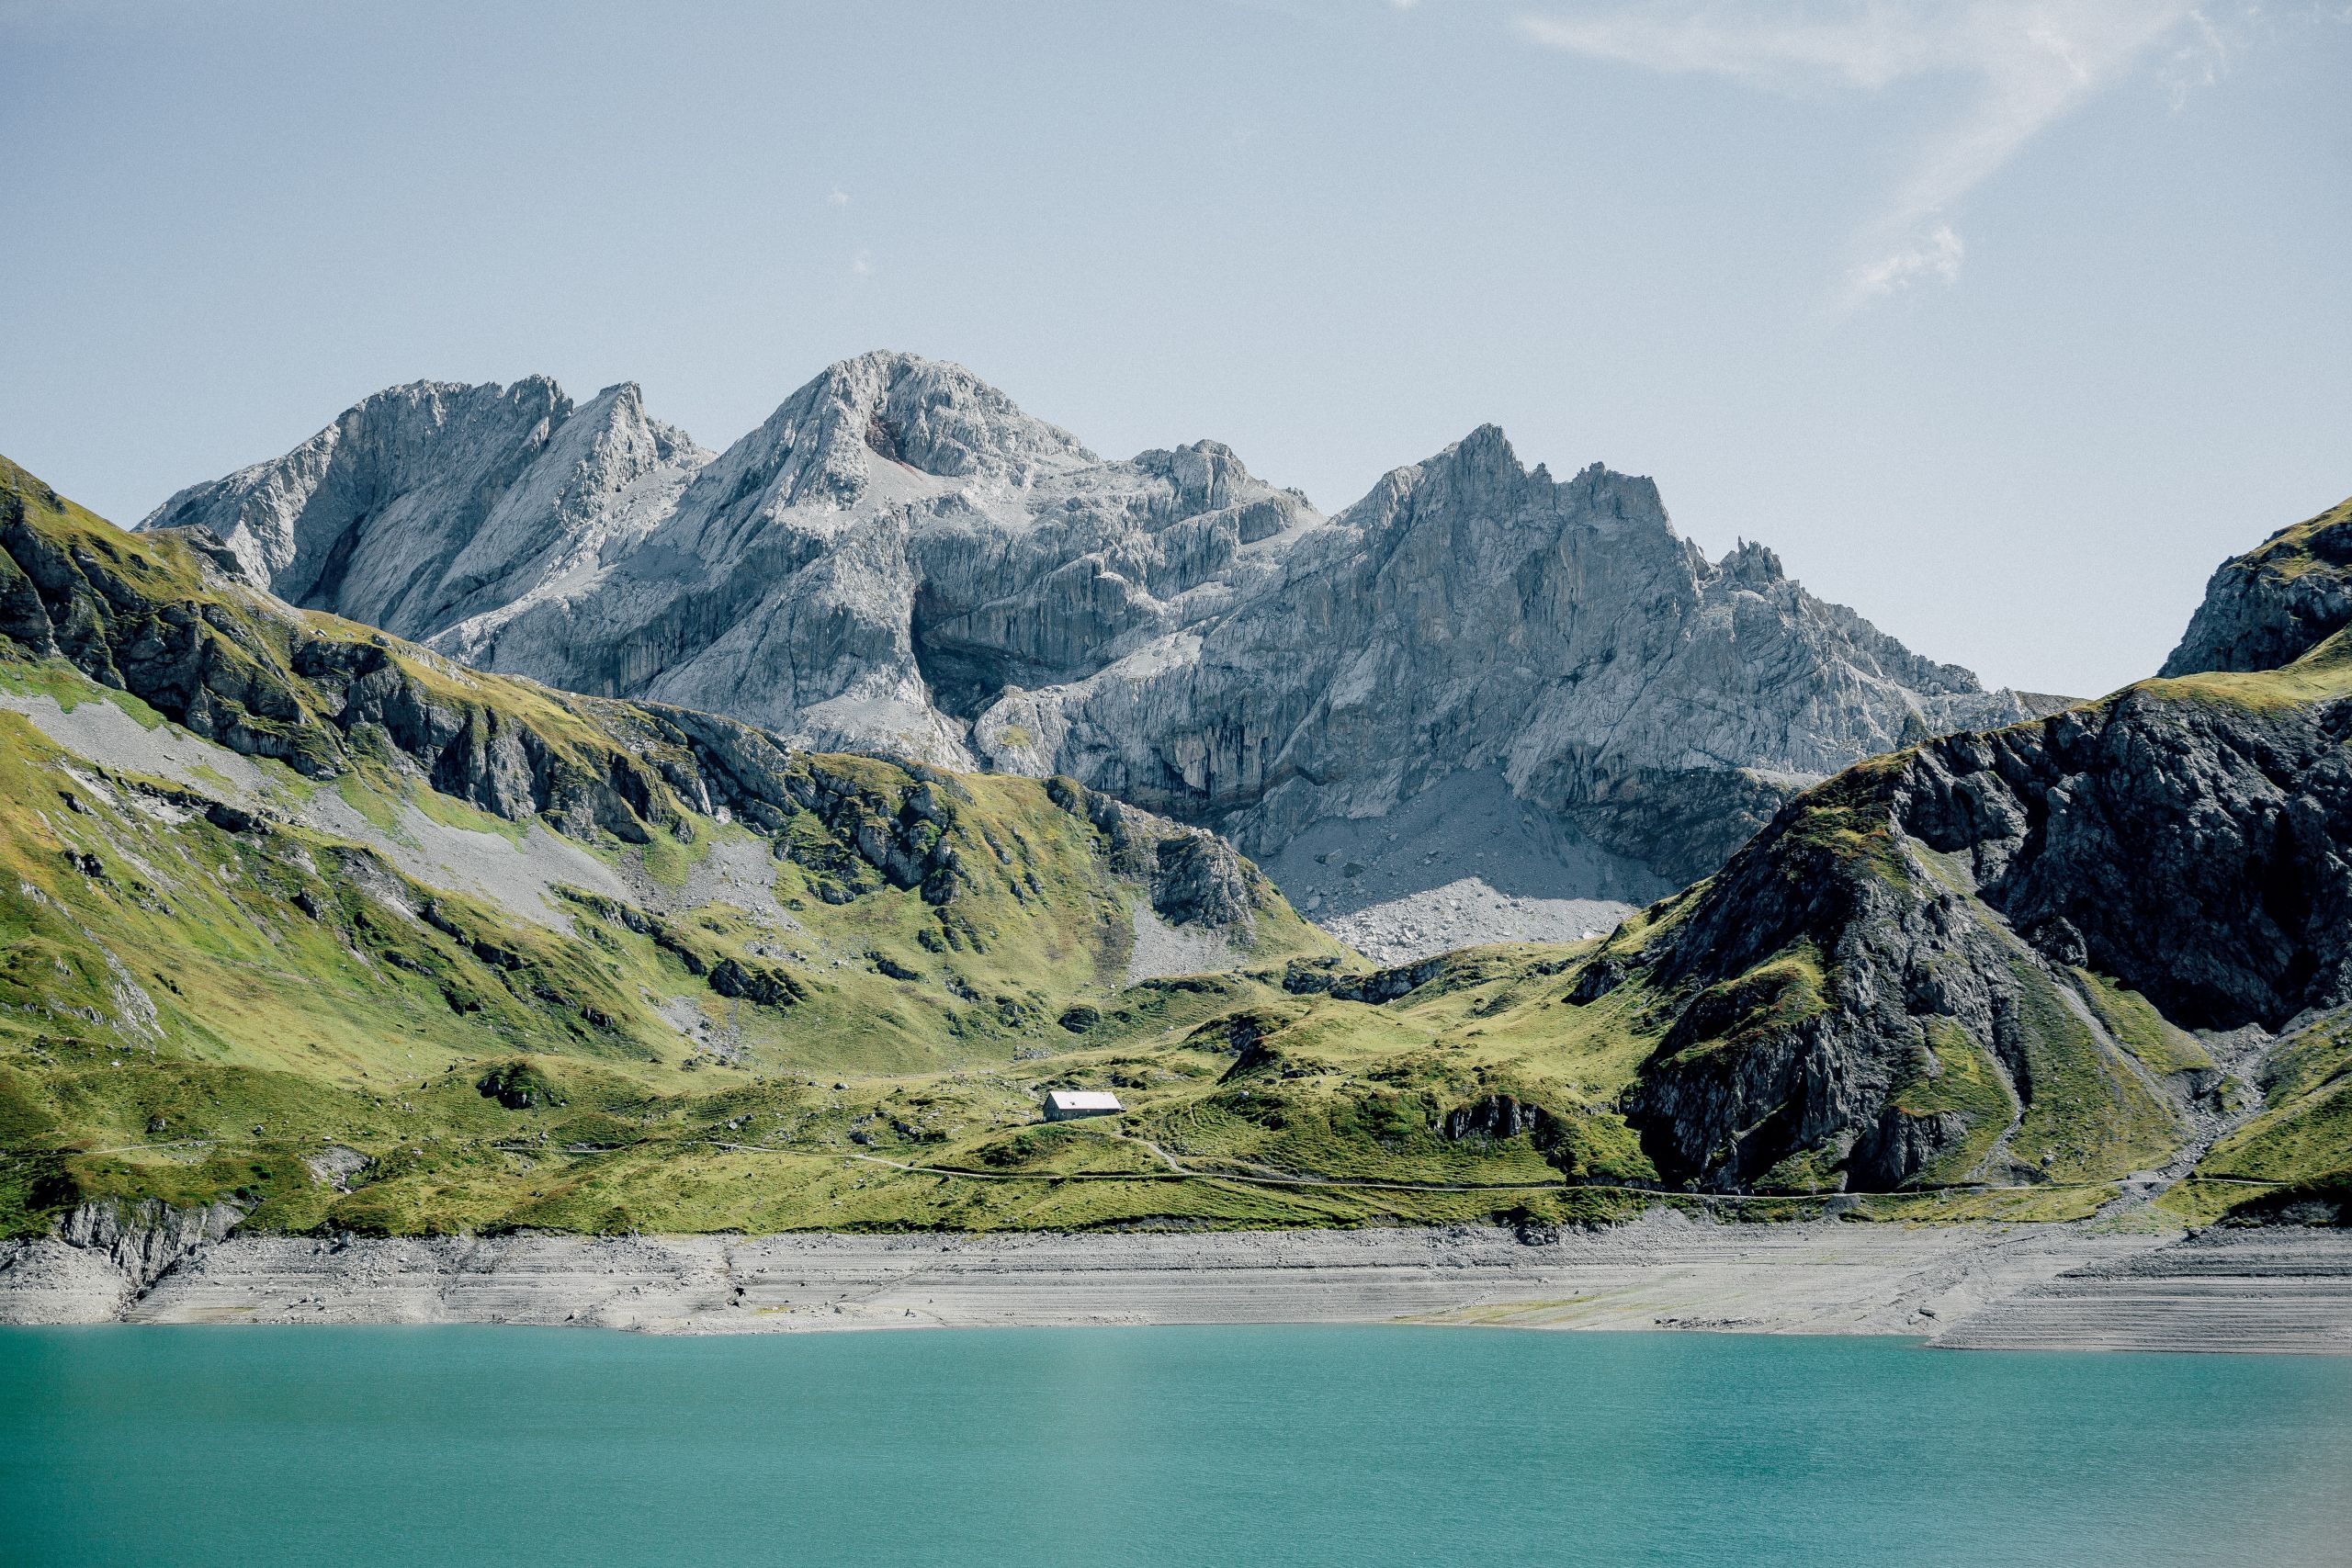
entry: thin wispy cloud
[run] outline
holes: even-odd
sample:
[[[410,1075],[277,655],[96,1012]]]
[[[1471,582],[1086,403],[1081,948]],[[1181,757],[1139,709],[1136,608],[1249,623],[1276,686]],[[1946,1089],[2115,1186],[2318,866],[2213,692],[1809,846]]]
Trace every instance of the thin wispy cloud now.
[[[1918,240],[1882,253],[1856,265],[1848,277],[1848,286],[1857,295],[1864,298],[1892,293],[1921,281],[1931,280],[1948,284],[1957,281],[1965,250],[1959,234],[1948,224],[1939,224]]]
[[[2212,81],[2226,63],[2228,41],[2192,0],[1827,0],[1792,6],[1740,0],[1651,0],[1643,4],[1521,18],[1521,32],[1542,45],[1660,72],[1713,74],[1781,92],[1817,92],[1826,87],[1878,93],[1939,76],[1973,82],[1965,111],[1926,140],[1883,210],[1857,233],[1840,299],[1849,307],[1928,282],[1951,284],[1960,274],[1965,248],[1953,222],[1954,208],[2042,131],[2081,105],[2138,72],[2157,73],[2178,103],[2193,86]]]

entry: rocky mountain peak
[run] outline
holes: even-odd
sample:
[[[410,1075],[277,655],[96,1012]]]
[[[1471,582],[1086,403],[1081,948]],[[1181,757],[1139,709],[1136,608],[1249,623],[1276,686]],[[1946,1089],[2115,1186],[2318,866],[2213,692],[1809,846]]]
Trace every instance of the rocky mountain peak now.
[[[1166,481],[1172,491],[1170,512],[1189,513],[1213,511],[1232,503],[1240,493],[1261,489],[1232,448],[1214,440],[1202,440],[1170,449],[1153,449],[1138,454],[1132,461],[1137,469]]]
[[[698,456],[707,460],[710,454],[700,447],[684,430],[651,417],[646,409],[641,385],[632,380],[616,383],[601,389],[581,411],[583,414],[594,411],[600,422],[609,424],[616,431],[633,435],[641,433],[656,457],[664,460]]]
[[[543,442],[548,428],[571,412],[571,402],[552,382],[534,376],[507,388],[424,380],[390,388],[364,399],[293,451],[276,461],[252,465],[211,484],[189,487],[170,498],[141,525],[152,528],[202,523],[227,542],[254,580],[297,603],[307,602],[320,578],[327,573],[343,530],[371,508],[401,494],[432,488],[438,501],[451,501],[479,475],[436,477],[424,454],[456,443],[496,462],[515,449]]]
[[[1727,583],[1761,592],[1787,580],[1786,574],[1777,552],[1758,542],[1742,539],[1716,565],[1715,570]]]
[[[2224,562],[2211,577],[2204,599],[2161,673],[2169,677],[2209,671],[2245,671],[2275,669],[2291,662],[2352,621],[2352,499],[2276,534],[2256,548]]]
[[[954,491],[1021,492],[1043,477],[1099,462],[1066,431],[1024,414],[1005,395],[958,366],[892,351],[876,351],[835,363],[792,393],[761,425],[728,449],[700,475],[664,545],[686,557],[710,561],[750,548],[760,532],[792,513],[797,529],[838,530],[862,516],[896,506],[926,503]]]
[[[854,420],[862,414],[865,444],[879,456],[932,475],[954,479],[982,478],[1025,485],[1041,473],[1100,460],[1065,430],[1025,414],[1008,396],[959,366],[894,352],[875,352],[838,364],[824,374],[829,388],[845,401]]]
[[[1556,527],[1569,522],[1602,526],[1629,523],[1653,526],[1662,539],[1673,537],[1671,527],[1653,480],[1620,474],[1595,461],[1565,482],[1554,480],[1546,465],[1525,468],[1501,427],[1488,423],[1424,461],[1390,471],[1362,502],[1341,513],[1339,520],[1374,535],[1430,518],[1475,519],[1486,524],[1536,525]]]
[[[1340,521],[1374,534],[1412,513],[1442,508],[1464,498],[1504,502],[1524,489],[1528,479],[1499,426],[1486,423],[1429,458],[1389,470],[1363,500],[1340,513]]]
[[[1423,461],[1396,468],[1336,519],[1252,476],[1231,447],[1205,439],[1108,462],[957,365],[880,351],[831,365],[717,457],[650,419],[627,382],[573,411],[552,383],[394,389],[284,458],[176,496],[154,520],[248,529],[295,598],[417,637],[451,658],[571,689],[727,713],[817,750],[863,750],[1080,782],[1275,854],[1316,824],[1374,822],[1459,778],[1548,818],[1574,897],[1645,897],[1709,870],[1797,785],[1918,732],[2022,716],[2030,710],[1804,592],[1760,544],[1711,564],[1672,528],[1655,482],[1591,464],[1564,479],[1525,466],[1500,428],[1486,423]],[[1458,874],[1448,849],[1427,856],[1435,882]]]
[[[368,622],[404,636],[427,636],[472,612],[507,603],[611,546],[616,536],[640,536],[659,503],[709,457],[681,432],[649,418],[634,383],[616,385],[579,408],[551,378],[531,375],[508,386],[417,381],[365,398],[290,454],[175,494],[141,525],[143,530],[200,525],[224,539],[254,581],[290,602]]]
[[[1045,472],[1099,460],[1069,433],[1023,412],[1007,396],[959,366],[892,351],[876,351],[835,363],[788,398],[766,427],[812,457],[821,452],[828,468],[855,471],[869,455],[915,472],[946,479],[978,479],[1021,487]]]

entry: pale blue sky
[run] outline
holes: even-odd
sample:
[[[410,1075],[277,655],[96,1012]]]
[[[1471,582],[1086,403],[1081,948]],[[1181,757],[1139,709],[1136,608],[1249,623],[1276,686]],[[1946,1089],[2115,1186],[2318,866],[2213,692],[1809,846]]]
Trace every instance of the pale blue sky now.
[[[0,274],[0,450],[125,524],[179,486],[285,450],[366,392],[413,378],[507,380],[544,369],[579,395],[633,378],[656,412],[723,446],[830,359],[881,345],[956,359],[1110,456],[1210,435],[1330,510],[1487,420],[1563,474],[1595,459],[1657,478],[1679,526],[1713,551],[1761,537],[1813,588],[1991,681],[2089,694],[2154,670],[2219,558],[2352,491],[2352,6],[2129,0],[1831,0],[1788,6],[1683,0],[760,6],[118,4],[0,4],[0,175],[11,236]]]

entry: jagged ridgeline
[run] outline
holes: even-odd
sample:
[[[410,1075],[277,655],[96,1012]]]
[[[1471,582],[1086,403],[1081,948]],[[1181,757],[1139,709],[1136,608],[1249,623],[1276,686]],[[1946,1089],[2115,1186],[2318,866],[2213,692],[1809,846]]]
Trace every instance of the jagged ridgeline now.
[[[366,398],[289,454],[175,494],[144,526],[206,525],[277,596],[408,636],[463,662],[574,690],[723,712],[823,750],[888,751],[965,770],[1072,777],[1133,804],[1222,832],[1286,880],[1352,907],[1362,888],[1282,856],[1318,824],[1349,843],[1314,846],[1373,867],[1385,840],[1366,824],[1419,799],[1442,821],[1482,793],[1511,796],[1564,839],[1553,897],[1646,900],[1713,871],[1796,789],[1915,736],[2012,721],[2052,705],[1914,653],[1852,612],[1808,594],[1759,544],[1711,559],[1672,528],[1656,484],[1595,465],[1564,479],[1525,466],[1493,425],[1383,477],[1359,502],[1329,518],[1211,440],[1106,460],[958,366],[878,352],[831,366],[719,455],[650,416],[629,384],[576,405],[545,377],[504,387],[414,383]],[[1432,834],[1430,887],[1480,872],[1475,849]]]

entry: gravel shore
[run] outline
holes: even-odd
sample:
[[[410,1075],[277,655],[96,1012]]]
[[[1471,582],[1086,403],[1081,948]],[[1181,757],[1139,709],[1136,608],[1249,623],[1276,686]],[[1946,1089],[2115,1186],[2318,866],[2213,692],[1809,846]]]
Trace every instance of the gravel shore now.
[[[1948,1347],[2352,1352],[2352,1232],[2300,1230],[2213,1231],[2194,1238],[2053,1225],[1902,1227],[1833,1222],[1776,1225],[1713,1224],[1668,1214],[1596,1233],[1531,1234],[1485,1227],[1345,1232],[875,1236],[843,1235],[322,1239],[239,1235],[200,1246],[141,1291],[101,1252],[44,1240],[0,1255],[0,1322],[576,1324],[675,1334],[962,1326],[1405,1321],[1552,1329],[1690,1329],[1764,1333],[1905,1335]]]

